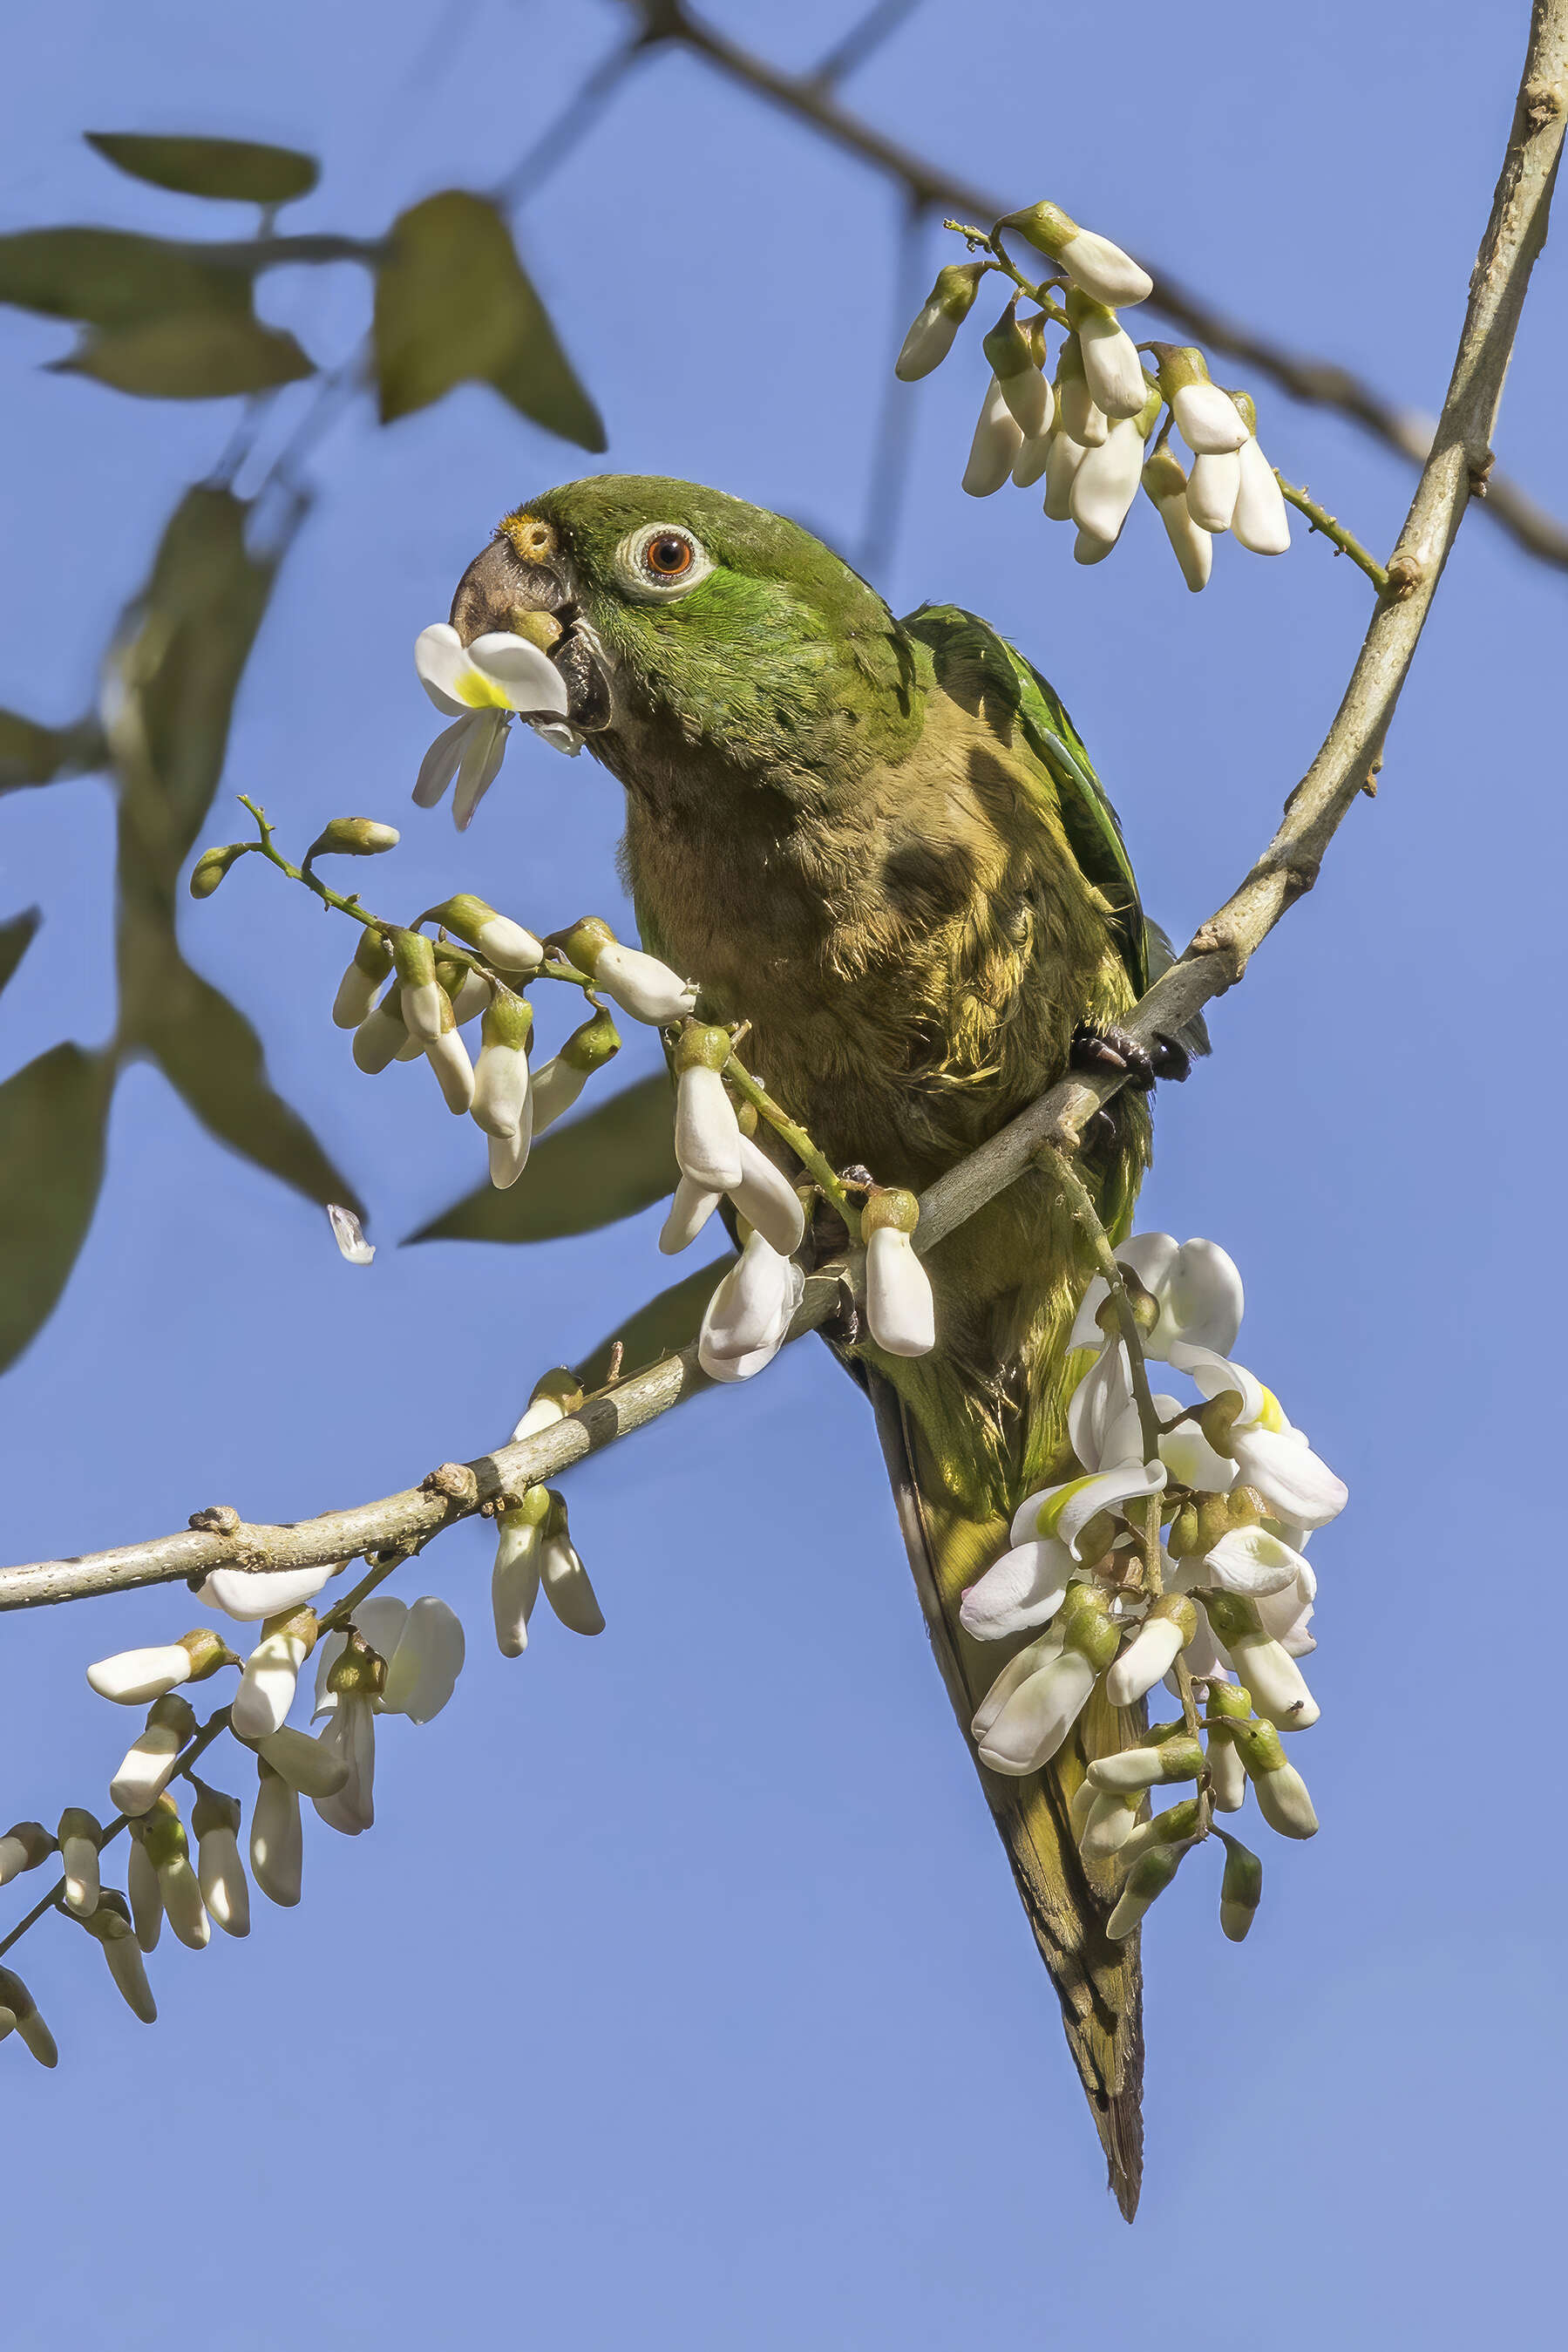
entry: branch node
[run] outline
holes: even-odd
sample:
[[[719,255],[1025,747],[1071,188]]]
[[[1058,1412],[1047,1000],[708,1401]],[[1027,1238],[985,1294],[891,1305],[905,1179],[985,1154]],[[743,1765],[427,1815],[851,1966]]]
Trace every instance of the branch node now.
[[[1411,555],[1396,554],[1387,569],[1386,593],[1396,602],[1405,602],[1420,584],[1424,577],[1424,567],[1418,559]]]
[[[1226,975],[1221,986],[1221,993],[1238,982],[1245,972],[1249,951],[1237,936],[1231,921],[1221,915],[1206,921],[1195,934],[1187,952],[1191,956],[1214,956],[1222,960]]]
[[[1550,83],[1532,81],[1526,85],[1521,94],[1527,121],[1532,133],[1539,133],[1563,111],[1564,101],[1562,90]]]
[[[217,1505],[204,1507],[190,1515],[188,1524],[192,1530],[228,1536],[235,1534],[242,1525],[240,1515],[232,1506]]]
[[[421,1483],[421,1491],[440,1496],[449,1501],[472,1507],[478,1501],[479,1488],[476,1474],[465,1464],[448,1462],[441,1465],[426,1475]]]
[[[1468,473],[1469,494],[1479,500],[1487,497],[1490,476],[1495,465],[1495,454],[1489,446],[1479,457],[1468,458]]]

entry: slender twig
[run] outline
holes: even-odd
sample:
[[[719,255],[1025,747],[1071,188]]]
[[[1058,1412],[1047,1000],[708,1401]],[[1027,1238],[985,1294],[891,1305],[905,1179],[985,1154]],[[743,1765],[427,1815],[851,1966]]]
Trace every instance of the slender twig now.
[[[1388,572],[1347,529],[1317,502],[1312,499],[1306,489],[1291,484],[1277,467],[1274,475],[1287,501],[1308,519],[1312,530],[1331,540],[1338,551],[1348,555],[1381,594],[1387,586]]]
[[[624,0],[643,22],[646,39],[685,48],[747,89],[795,118],[904,187],[916,205],[993,221],[1012,208],[1006,199],[976,187],[885,135],[848,110],[810,74],[794,75],[774,65],[695,16],[683,0]],[[1234,357],[1301,404],[1339,411],[1400,458],[1423,467],[1431,446],[1428,424],[1418,413],[1396,404],[1343,365],[1278,343],[1234,320],[1164,267],[1144,260],[1156,285],[1148,310],[1170,320],[1209,349]],[[1554,567],[1568,569],[1568,526],[1542,509],[1518,485],[1494,472],[1488,487],[1486,510],[1528,554]]]
[[[1269,845],[1239,887],[1122,1024],[1144,1045],[1179,1026],[1241,977],[1254,950],[1315,877],[1322,857],[1380,753],[1456,534],[1490,459],[1490,440],[1533,263],[1544,239],[1563,135],[1568,74],[1568,0],[1536,0],[1523,77],[1490,223],[1483,236],[1445,405],[1380,598],[1334,721]],[[110,1551],[0,1570],[0,1612],[200,1575],[224,1564],[255,1569],[318,1565],[420,1541],[499,1496],[548,1477],[647,1423],[709,1384],[692,1348],[628,1379],[546,1431],[475,1459],[457,1478],[288,1526],[241,1526],[226,1535],[204,1528]],[[1037,1161],[1042,1149],[1074,1151],[1083,1125],[1122,1083],[1116,1075],[1069,1076],[928,1189],[922,1201],[916,1245],[925,1254]],[[818,1328],[841,1305],[842,1282],[858,1272],[853,1256],[809,1276],[791,1334]]]
[[[875,0],[875,4],[833,47],[810,71],[808,79],[819,90],[831,89],[863,65],[898,29],[921,4],[921,0]]]

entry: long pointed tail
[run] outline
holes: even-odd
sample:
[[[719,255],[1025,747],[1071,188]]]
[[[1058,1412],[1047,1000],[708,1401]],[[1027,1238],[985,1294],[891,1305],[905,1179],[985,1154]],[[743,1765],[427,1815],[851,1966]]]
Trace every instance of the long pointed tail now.
[[[1021,1780],[997,1776],[979,1763],[970,1734],[971,1717],[1007,1654],[1000,1645],[975,1644],[957,1622],[962,1592],[1007,1546],[1007,1523],[999,1517],[980,1522],[958,1513],[923,1456],[919,1429],[889,1381],[864,1364],[856,1368],[868,1387],[912,1569],[936,1658],[1009,1858],[1032,1930],[1061,2003],[1066,2034],[1108,2162],[1109,2182],[1125,2220],[1135,2215],[1142,2179],[1142,1979],[1136,1936],[1115,1943],[1104,1932],[1114,1896],[1109,1867],[1084,1863],[1071,1833],[1067,1810],[1088,1761],[1135,1740],[1143,1710],[1113,1710],[1097,1692],[1073,1736],[1046,1769]]]

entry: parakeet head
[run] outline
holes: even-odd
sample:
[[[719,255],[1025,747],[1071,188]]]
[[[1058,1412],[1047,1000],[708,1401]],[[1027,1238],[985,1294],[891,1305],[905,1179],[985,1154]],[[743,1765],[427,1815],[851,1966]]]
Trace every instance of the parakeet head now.
[[[831,550],[794,522],[711,488],[666,478],[612,475],[589,478],[548,492],[510,513],[458,583],[450,619],[465,645],[492,631],[511,631],[542,643],[567,681],[569,718],[622,779],[645,792],[664,764],[703,744],[728,758],[787,772],[891,751],[890,734],[911,725],[917,653],[877,594]]]

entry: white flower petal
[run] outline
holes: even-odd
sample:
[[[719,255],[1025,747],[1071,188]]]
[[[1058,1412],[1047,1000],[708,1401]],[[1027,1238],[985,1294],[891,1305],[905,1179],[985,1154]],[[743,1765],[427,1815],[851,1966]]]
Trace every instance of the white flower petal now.
[[[1061,1607],[1075,1563],[1065,1545],[1053,1538],[1035,1539],[1017,1545],[1002,1555],[962,1597],[959,1622],[975,1639],[985,1641],[1000,1639],[1044,1623]]]
[[[302,1874],[302,1832],[298,1794],[280,1776],[270,1772],[263,1777],[253,1809],[249,1845],[251,1868],[258,1887],[272,1902],[287,1907],[298,1904],[300,1898]]]
[[[388,1660],[386,1685],[381,1702],[382,1712],[401,1713],[418,1725],[433,1719],[449,1701],[465,1660],[465,1643],[461,1621],[445,1602],[432,1595],[417,1599],[406,1612],[395,1649]]]
[[[346,1563],[340,1561],[317,1567],[271,1571],[249,1571],[235,1569],[215,1570],[207,1576],[196,1596],[205,1605],[221,1611],[238,1622],[256,1622],[291,1609],[314,1597],[333,1575],[340,1573]]]
[[[1249,438],[1239,451],[1239,485],[1230,526],[1237,541],[1250,551],[1274,556],[1288,551],[1291,542],[1288,508],[1277,479],[1255,438]]]
[[[1262,1429],[1246,1430],[1238,1425],[1231,1437],[1239,1481],[1256,1487],[1272,1512],[1309,1528],[1322,1528],[1338,1516],[1348,1500],[1348,1488],[1294,1432],[1283,1433]]]
[[[489,632],[474,640],[467,648],[467,660],[504,692],[511,709],[531,717],[538,715],[565,717],[569,706],[565,681],[560,670],[544,651],[528,640],[509,632]]]
[[[737,1210],[781,1255],[790,1256],[799,1248],[804,1235],[804,1215],[800,1198],[785,1174],[751,1138],[740,1136],[740,1182],[728,1190]]]
[[[606,1624],[587,1571],[568,1534],[561,1533],[545,1538],[540,1552],[539,1566],[541,1585],[556,1616],[568,1629],[586,1637],[602,1633]]]
[[[507,746],[509,715],[505,710],[478,713],[463,750],[453,808],[454,824],[460,832],[466,829],[479,803],[502,765]]]
[[[1070,517],[1084,531],[1111,546],[1116,541],[1139,487],[1144,458],[1144,441],[1134,420],[1124,418],[1113,425],[1104,444],[1089,451],[1074,473],[1068,501]]]
[[[458,770],[479,714],[465,712],[434,740],[422,761],[413,795],[413,802],[423,809],[437,805]]]
[[[1197,455],[1195,458],[1186,490],[1186,501],[1191,520],[1201,529],[1216,535],[1229,529],[1239,490],[1240,472],[1239,458],[1234,453]]]
[[[1074,1452],[1088,1472],[1096,1472],[1109,1462],[1124,1457],[1107,1453],[1106,1441],[1134,1405],[1125,1347],[1119,1339],[1103,1343],[1099,1358],[1074,1391],[1069,1406],[1068,1433]]]
[[[508,1515],[501,1518],[492,1579],[492,1605],[497,1645],[503,1657],[521,1656],[528,1645],[528,1627],[539,1591],[542,1522]]]
[[[1097,1678],[1095,1668],[1077,1649],[1064,1649],[1014,1691],[977,1743],[980,1760],[992,1769],[1010,1777],[1023,1777],[1038,1769],[1057,1752],[1088,1700]]]
[[[1197,381],[1179,387],[1174,394],[1171,404],[1177,429],[1196,457],[1237,453],[1249,436],[1249,428],[1227,392],[1210,383]]]
[[[1117,320],[1102,319],[1091,314],[1081,320],[1077,328],[1086,383],[1095,404],[1112,419],[1134,419],[1149,396],[1150,382],[1145,374],[1135,344]],[[1142,439],[1139,436],[1139,464],[1142,468]]]
[[[365,1266],[373,1261],[376,1247],[365,1239],[360,1219],[353,1212],[334,1202],[327,1205],[327,1212],[333,1236],[341,1255],[348,1263]]]
[[[456,688],[469,667],[457,630],[447,622],[428,625],[415,640],[414,663],[418,677],[431,700],[444,712],[461,712],[469,707]]]
[[[935,1347],[935,1306],[929,1276],[914,1250],[911,1235],[886,1225],[875,1228],[871,1234],[866,1252],[866,1317],[873,1339],[886,1352],[904,1359],[925,1355]]]
[[[1113,1706],[1130,1706],[1145,1696],[1173,1666],[1182,1646],[1181,1627],[1169,1618],[1157,1618],[1142,1625],[1113,1664],[1106,1676],[1106,1697]]]
[[[193,1667],[190,1654],[176,1643],[125,1651],[95,1663],[87,1669],[87,1681],[97,1695],[122,1705],[146,1705],[172,1690],[190,1678]]]
[[[1153,278],[1113,242],[1091,230],[1080,229],[1061,246],[1058,258],[1076,284],[1093,299],[1111,306],[1131,306],[1146,299],[1153,290]]]
[[[308,1648],[305,1635],[284,1629],[264,1638],[246,1661],[231,1708],[231,1724],[235,1732],[246,1739],[258,1739],[279,1729],[285,1722],[295,1697],[298,1675]]]
[[[740,1136],[736,1111],[718,1071],[699,1065],[681,1071],[677,1082],[674,1124],[674,1151],[682,1173],[706,1191],[730,1192],[740,1183],[743,1164]]]
[[[1061,427],[1051,436],[1046,455],[1044,511],[1046,518],[1057,521],[1069,520],[1071,490],[1076,473],[1087,455],[1087,446],[1070,434],[1066,426],[1066,397],[1064,393]]]
[[[594,971],[595,985],[632,1017],[655,1025],[666,1025],[695,1011],[695,986],[683,980],[663,961],[643,951],[612,941],[599,950]]]
[[[977,1743],[983,1738],[1015,1692],[1022,1686],[1023,1683],[1061,1653],[1063,1639],[1060,1627],[1051,1626],[1004,1664],[989,1686],[971,1722],[971,1734]]]
[[[689,1176],[681,1176],[657,1244],[662,1253],[672,1255],[685,1249],[704,1228],[724,1196],[721,1191],[706,1189]]]
[[[312,1798],[319,1815],[329,1826],[347,1835],[358,1835],[374,1824],[373,1783],[375,1755],[375,1719],[371,1699],[360,1692],[344,1693],[333,1717],[317,1743],[323,1752],[348,1768],[343,1786],[332,1796]]]
[[[993,373],[981,407],[961,484],[964,492],[975,497],[990,496],[1006,483],[1023,440],[1023,434]]]
[[[1211,1580],[1221,1588],[1254,1600],[1297,1589],[1300,1573],[1307,1565],[1295,1551],[1260,1527],[1229,1529],[1204,1558]]]

